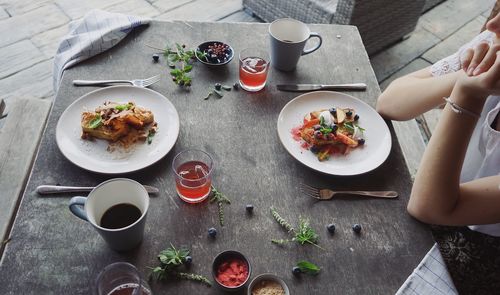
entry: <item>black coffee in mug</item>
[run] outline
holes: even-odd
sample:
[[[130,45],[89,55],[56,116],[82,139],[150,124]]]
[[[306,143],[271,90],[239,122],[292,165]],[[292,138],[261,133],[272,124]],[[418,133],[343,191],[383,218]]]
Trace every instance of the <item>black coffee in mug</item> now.
[[[117,229],[127,227],[135,222],[141,217],[142,213],[140,209],[133,205],[128,203],[122,203],[113,206],[106,210],[102,217],[100,222],[100,226],[109,229]]]

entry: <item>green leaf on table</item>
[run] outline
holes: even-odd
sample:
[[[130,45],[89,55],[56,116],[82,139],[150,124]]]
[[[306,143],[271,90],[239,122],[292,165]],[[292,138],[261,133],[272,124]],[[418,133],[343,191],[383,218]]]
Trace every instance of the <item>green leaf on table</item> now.
[[[93,129],[97,128],[102,125],[102,117],[100,115],[96,115],[96,117],[89,122],[88,127],[92,129]]]
[[[174,69],[170,71],[170,74],[173,76],[178,76],[182,74],[182,71],[179,69]]]
[[[186,65],[184,68],[184,72],[187,73],[191,71],[193,67],[192,65]]]
[[[299,261],[297,264],[297,265],[302,272],[310,274],[315,275],[319,273],[321,269],[316,265],[310,262],[306,261]]]

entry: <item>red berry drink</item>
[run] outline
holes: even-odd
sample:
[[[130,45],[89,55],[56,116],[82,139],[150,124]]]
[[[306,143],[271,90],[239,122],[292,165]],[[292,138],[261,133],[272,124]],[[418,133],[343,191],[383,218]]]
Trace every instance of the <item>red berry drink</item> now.
[[[182,200],[189,203],[196,203],[201,202],[207,198],[211,190],[211,173],[213,169],[213,163],[211,157],[205,152],[197,150],[188,150],[180,153],[174,158],[173,165],[172,167],[175,173],[176,189],[177,193]]]
[[[211,186],[211,181],[210,177],[207,177],[209,169],[207,164],[199,161],[190,161],[180,165],[177,169],[177,172],[181,177],[176,178],[176,190],[180,197],[185,201],[191,203],[196,203],[204,200],[209,194]]]
[[[265,86],[267,77],[268,67],[269,63],[266,61],[266,57],[268,61],[267,53],[257,49],[245,49],[240,53],[239,68],[239,72],[240,84],[242,88],[248,91],[252,92],[261,90]]]

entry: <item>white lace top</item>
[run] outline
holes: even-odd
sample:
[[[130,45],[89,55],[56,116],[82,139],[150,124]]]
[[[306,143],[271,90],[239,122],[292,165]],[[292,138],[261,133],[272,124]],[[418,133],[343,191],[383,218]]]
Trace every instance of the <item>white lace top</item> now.
[[[496,117],[500,111],[500,96],[490,96],[487,100],[474,130],[469,144],[461,173],[461,182],[465,182],[484,177],[496,175],[500,175],[500,132],[491,127]],[[493,33],[486,31],[477,36],[471,41],[460,48],[456,53],[445,58],[437,62],[431,66],[431,75],[438,76],[457,71],[461,69],[460,57],[468,48],[472,48],[482,42],[487,42],[491,45]],[[495,236],[500,236],[500,223],[488,225],[476,225],[470,226],[470,229]],[[499,182],[498,193],[500,199],[500,184]]]

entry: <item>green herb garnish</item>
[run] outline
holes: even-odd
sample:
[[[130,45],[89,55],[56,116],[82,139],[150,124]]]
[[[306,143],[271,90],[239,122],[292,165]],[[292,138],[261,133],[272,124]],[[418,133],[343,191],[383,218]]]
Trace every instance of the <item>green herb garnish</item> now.
[[[148,144],[151,144],[154,136],[156,133],[157,132],[153,129],[149,129],[147,137],[147,139],[146,139]]]
[[[193,67],[192,62],[196,60],[195,53],[200,58],[204,58],[206,54],[199,51],[193,50],[185,50],[186,45],[181,45],[177,42],[175,45],[176,50],[169,47],[162,49],[147,45],[145,45],[149,47],[155,49],[162,50],[165,57],[166,57],[168,66],[173,69],[170,72],[173,82],[180,86],[184,86],[189,87],[192,83],[192,78],[187,74],[191,72]]]
[[[96,115],[90,122],[89,121],[88,127],[92,129],[95,129],[102,125],[102,119],[101,115],[97,114]]]
[[[131,103],[127,103],[127,104],[118,105],[113,108],[117,110],[119,111],[128,110],[132,107],[132,104]]]
[[[316,265],[310,262],[306,261],[299,261],[297,264],[297,265],[301,271],[301,272],[313,275],[317,275],[320,271],[321,269]]]
[[[232,202],[226,196],[219,191],[212,185],[211,188],[211,198],[209,202],[212,203],[216,202],[218,206],[218,212],[219,222],[221,226],[224,226],[224,211],[223,204],[229,204]]]
[[[270,207],[271,213],[273,217],[282,227],[288,231],[288,233],[293,234],[293,238],[291,240],[285,239],[272,239],[271,242],[278,245],[283,245],[291,241],[295,241],[301,245],[310,244],[324,250],[324,249],[317,244],[319,237],[318,235],[310,225],[309,220],[299,217],[299,224],[296,230],[292,225],[285,220],[285,219],[281,217],[274,207]]]
[[[299,224],[298,228],[295,233],[295,237],[292,239],[294,240],[302,245],[306,243],[308,243],[316,246],[319,247],[317,244],[319,236],[318,235],[310,225],[309,220],[301,217],[299,219]]]
[[[171,244],[169,245],[172,247],[167,248],[159,253],[158,258],[160,262],[160,266],[155,267],[150,269],[152,270],[150,277],[156,280],[162,280],[166,279],[170,277],[174,277],[182,279],[195,281],[203,283],[210,287],[212,284],[207,278],[201,275],[185,272],[177,270],[187,262],[187,258],[190,252],[186,249],[177,249]]]
[[[362,133],[366,130],[365,129],[356,124],[352,122],[344,122],[343,126],[351,133],[354,134],[355,130],[355,128],[358,128]]]

